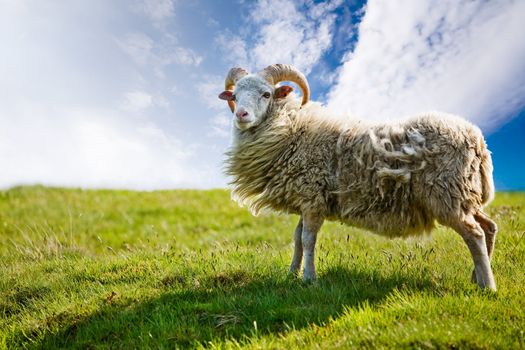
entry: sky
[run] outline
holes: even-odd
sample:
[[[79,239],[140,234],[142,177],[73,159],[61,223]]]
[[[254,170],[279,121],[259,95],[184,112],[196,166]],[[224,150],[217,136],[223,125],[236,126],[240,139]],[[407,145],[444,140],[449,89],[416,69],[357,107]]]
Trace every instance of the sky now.
[[[273,63],[290,63],[305,73],[310,84],[312,97],[343,117],[349,114],[369,120],[392,122],[424,111],[437,110],[460,115],[482,128],[493,156],[496,190],[525,190],[525,1],[515,0],[474,1],[444,0],[299,1],[260,0],[256,1],[107,0],[0,0],[0,163],[0,188],[29,184],[91,188],[121,188],[141,190],[226,187],[228,181],[222,170],[223,154],[230,144],[231,114],[226,103],[216,98],[224,87],[224,79],[230,67],[241,66],[254,73]]]

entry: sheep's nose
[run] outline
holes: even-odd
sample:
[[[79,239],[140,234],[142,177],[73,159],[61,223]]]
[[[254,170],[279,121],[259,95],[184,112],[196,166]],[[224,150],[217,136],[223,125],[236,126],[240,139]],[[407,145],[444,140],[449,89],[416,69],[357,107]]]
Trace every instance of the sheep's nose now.
[[[246,110],[242,109],[240,109],[240,110],[236,112],[236,116],[238,120],[242,121],[244,119],[248,116],[248,112]]]

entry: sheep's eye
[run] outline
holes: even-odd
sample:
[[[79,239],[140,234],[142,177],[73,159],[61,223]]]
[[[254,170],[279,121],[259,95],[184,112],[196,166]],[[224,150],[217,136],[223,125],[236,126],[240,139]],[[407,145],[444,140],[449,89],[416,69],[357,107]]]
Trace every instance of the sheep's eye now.
[[[271,95],[270,92],[266,92],[261,95],[265,98],[270,98]]]

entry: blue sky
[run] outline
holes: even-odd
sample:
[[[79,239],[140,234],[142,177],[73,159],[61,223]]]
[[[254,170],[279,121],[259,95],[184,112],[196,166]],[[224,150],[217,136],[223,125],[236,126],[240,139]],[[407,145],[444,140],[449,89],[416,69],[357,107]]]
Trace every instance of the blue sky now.
[[[368,1],[220,1],[144,0],[123,1],[87,0],[58,1],[0,0],[0,148],[0,160],[4,166],[0,175],[0,187],[7,188],[18,184],[144,189],[225,187],[227,180],[221,172],[223,154],[229,143],[231,115],[225,103],[217,98],[229,67],[240,65],[254,72],[274,63],[291,63],[306,73],[314,98],[335,112],[378,121],[393,121],[424,111],[439,110],[461,115],[482,127],[493,155],[497,190],[525,189],[525,35],[522,22],[525,18],[525,1],[468,1],[406,0],[402,6],[390,0]]]

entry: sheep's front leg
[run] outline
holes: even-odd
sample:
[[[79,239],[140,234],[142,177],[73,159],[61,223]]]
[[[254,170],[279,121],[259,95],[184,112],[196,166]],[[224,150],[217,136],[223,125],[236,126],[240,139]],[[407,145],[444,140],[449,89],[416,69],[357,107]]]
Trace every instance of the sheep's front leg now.
[[[301,266],[303,254],[302,239],[301,239],[303,227],[302,217],[301,217],[296,227],[294,234],[294,252],[293,257],[290,268],[289,274],[297,275]]]
[[[316,242],[317,234],[323,224],[324,218],[317,214],[304,214],[302,218],[303,223],[301,240],[302,244],[304,260],[304,267],[303,280],[307,281],[316,279],[315,262],[314,251]]]

